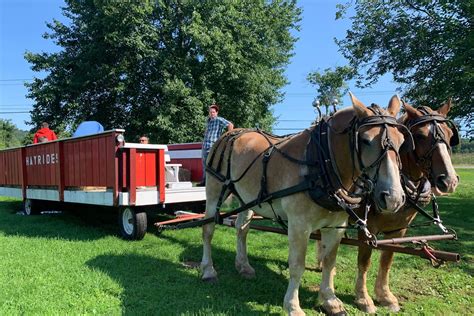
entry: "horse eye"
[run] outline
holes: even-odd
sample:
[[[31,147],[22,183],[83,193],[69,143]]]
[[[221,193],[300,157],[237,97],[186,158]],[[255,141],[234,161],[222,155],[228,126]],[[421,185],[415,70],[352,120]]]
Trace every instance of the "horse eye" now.
[[[422,140],[426,138],[426,136],[422,134],[415,134],[414,137],[416,140]]]
[[[369,139],[362,138],[361,140],[364,145],[370,146],[371,142]]]

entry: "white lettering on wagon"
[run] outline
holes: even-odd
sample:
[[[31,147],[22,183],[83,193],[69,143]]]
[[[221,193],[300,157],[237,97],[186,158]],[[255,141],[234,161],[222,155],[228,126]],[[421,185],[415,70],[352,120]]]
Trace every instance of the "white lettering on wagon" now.
[[[59,158],[58,153],[47,153],[49,154],[34,155],[30,156],[26,156],[26,166],[43,165],[48,165],[55,164],[59,163]]]

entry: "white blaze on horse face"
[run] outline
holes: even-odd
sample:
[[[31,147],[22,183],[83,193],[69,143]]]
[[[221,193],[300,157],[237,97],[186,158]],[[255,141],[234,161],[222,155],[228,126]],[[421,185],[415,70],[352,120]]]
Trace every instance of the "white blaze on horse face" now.
[[[439,147],[433,152],[432,161],[432,174],[434,183],[432,183],[432,189],[434,194],[439,196],[448,194],[454,192],[459,182],[458,177],[456,173],[452,164],[450,154],[446,144],[442,143],[439,143],[435,146]]]
[[[393,150],[398,150],[401,144],[404,140],[402,135],[393,127],[389,127],[386,131],[392,141],[395,148],[389,149],[386,155],[380,159],[379,164],[374,164],[383,154],[384,149],[381,144],[385,141],[381,139],[382,128],[378,127],[373,127],[358,136],[361,141],[361,157],[364,168],[371,167],[367,171],[368,175],[374,182],[375,187],[372,196],[377,208],[382,212],[396,212],[405,203],[405,197],[403,189],[400,182],[400,173],[397,154]]]
[[[405,195],[400,182],[400,172],[397,160],[397,155],[394,151],[390,150],[382,161],[380,167],[377,182],[374,191],[373,197],[380,212],[397,212],[404,203],[405,201]]]

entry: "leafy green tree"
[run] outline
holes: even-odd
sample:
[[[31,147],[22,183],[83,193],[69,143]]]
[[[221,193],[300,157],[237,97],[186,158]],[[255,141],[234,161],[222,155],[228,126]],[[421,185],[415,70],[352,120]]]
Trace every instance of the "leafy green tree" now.
[[[22,142],[26,135],[25,131],[20,130],[9,120],[0,119],[0,149],[21,146]]]
[[[374,0],[372,1],[352,1],[340,6],[336,18],[345,18],[348,8],[352,6],[355,11],[351,26],[347,31],[344,39],[336,41],[341,51],[358,73],[359,86],[368,86],[377,81],[379,77],[387,73],[393,74],[394,80],[402,85],[406,97],[416,104],[436,106],[442,104],[450,97],[454,99],[455,106],[450,114],[457,117],[462,117],[472,122],[474,110],[473,98],[474,76],[473,70],[474,60],[474,39],[473,32],[474,2],[462,0],[431,0],[408,0],[392,1]]]
[[[316,86],[318,95],[317,98],[321,104],[326,107],[326,114],[329,114],[329,109],[330,105],[334,103],[334,100],[341,100],[342,96],[348,91],[348,87],[345,81],[349,79],[353,76],[353,69],[347,65],[342,67],[337,67],[333,70],[330,68],[325,69],[324,72],[315,71],[311,73],[307,76],[307,80],[312,84]]]
[[[82,120],[97,120],[107,129],[124,127],[127,131],[126,139],[133,139],[141,133],[148,133],[153,141],[163,143],[201,141],[208,107],[214,101],[221,106],[221,114],[239,127],[251,127],[257,124],[268,129],[274,121],[270,107],[282,98],[279,89],[285,85],[284,68],[288,63],[296,39],[290,33],[290,29],[297,29],[301,13],[294,0],[245,0],[201,1],[177,0],[133,1],[67,0],[62,14],[71,22],[67,24],[55,20],[47,25],[52,31],[43,37],[53,40],[62,49],[54,53],[27,53],[25,57],[32,65],[32,70],[48,73],[44,79],[36,78],[29,86],[29,97],[35,100],[31,124],[47,121],[54,126],[62,125],[72,131]]]

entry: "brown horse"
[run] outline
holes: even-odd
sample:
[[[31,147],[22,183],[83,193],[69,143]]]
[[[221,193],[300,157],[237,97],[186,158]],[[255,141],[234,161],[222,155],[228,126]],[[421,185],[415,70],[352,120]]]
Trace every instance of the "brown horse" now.
[[[427,178],[431,183],[433,192],[437,195],[442,195],[454,192],[458,182],[458,178],[452,165],[450,157],[450,147],[459,143],[457,131],[453,125],[449,126],[446,117],[451,107],[450,101],[435,111],[425,107],[420,111],[405,103],[406,114],[399,120],[408,127],[413,135],[415,144],[415,150],[401,154],[402,166],[402,173],[417,186],[422,186]],[[369,230],[374,234],[383,233],[385,238],[404,237],[408,226],[416,216],[417,212],[413,206],[406,204],[397,214],[370,212],[367,221]],[[380,305],[388,307],[392,312],[400,309],[398,301],[389,289],[389,273],[393,260],[393,252],[387,251],[382,251],[378,273],[375,284],[375,296]],[[358,254],[358,275],[355,288],[356,294],[356,303],[362,311],[375,314],[376,308],[373,301],[367,291],[366,283],[367,273],[370,266],[371,248],[366,246],[360,246]]]
[[[321,228],[347,225],[348,214],[335,208],[327,209],[315,203],[304,190],[293,194],[268,200],[267,196],[277,196],[283,190],[296,187],[305,180],[311,162],[305,161],[307,145],[311,137],[311,129],[281,140],[255,131],[234,131],[226,133],[213,147],[207,160],[206,211],[206,218],[214,217],[221,201],[231,193],[236,194],[244,205],[256,200],[262,203],[253,208],[256,213],[268,218],[282,219],[288,226],[290,280],[284,299],[284,307],[290,315],[303,315],[298,296],[300,281],[305,268],[305,257],[310,233]],[[394,118],[400,110],[400,103],[398,99],[392,99],[385,113],[376,115],[351,94],[353,106],[338,112],[328,121],[328,133],[329,145],[333,160],[334,169],[339,178],[341,186],[338,191],[352,187],[355,179],[363,176],[373,184],[372,198],[382,213],[394,213],[405,203],[405,196],[400,181],[398,149],[405,139],[396,124],[387,123],[388,118]],[[321,234],[324,253],[323,272],[319,295],[323,307],[330,313],[344,312],[342,303],[335,295],[333,282],[335,271],[336,252],[343,234],[343,229],[327,229]],[[243,277],[250,278],[255,276],[255,270],[250,266],[247,255],[246,237],[253,211],[248,210],[239,214],[236,225],[237,229],[237,247],[235,265],[238,271]],[[217,280],[217,273],[213,266],[211,251],[211,242],[215,227],[214,222],[203,226],[203,256],[201,264],[202,280]],[[222,170],[222,174],[215,171]]]

